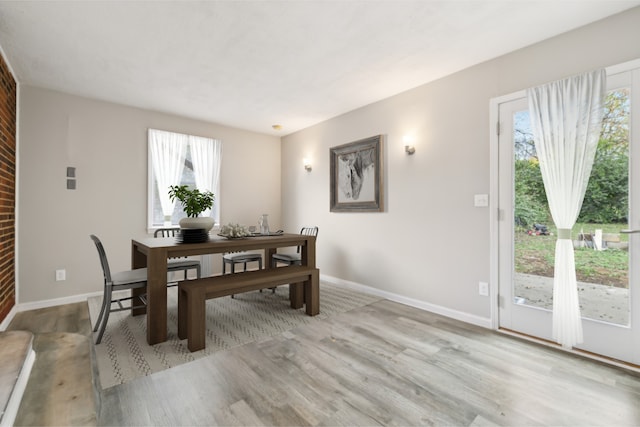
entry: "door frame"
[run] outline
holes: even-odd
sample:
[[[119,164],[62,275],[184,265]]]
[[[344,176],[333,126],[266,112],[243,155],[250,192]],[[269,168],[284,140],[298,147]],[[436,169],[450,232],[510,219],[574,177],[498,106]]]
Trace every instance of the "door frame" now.
[[[522,98],[526,96],[526,91],[522,90],[517,92],[490,99],[490,196],[489,198],[490,222],[490,307],[491,327],[495,330],[499,330],[499,299],[501,296],[499,292],[499,244],[500,239],[499,228],[499,223],[504,217],[505,213],[499,209],[500,204],[499,195],[499,112],[500,104],[513,101]]]

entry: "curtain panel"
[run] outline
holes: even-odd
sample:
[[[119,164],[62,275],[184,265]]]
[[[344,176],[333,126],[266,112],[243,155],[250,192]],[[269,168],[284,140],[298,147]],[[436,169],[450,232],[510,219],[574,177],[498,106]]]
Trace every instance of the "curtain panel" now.
[[[222,144],[220,140],[195,136],[189,136],[189,143],[196,185],[196,187],[202,191],[211,191],[215,194],[216,198],[213,205],[213,209],[204,212],[202,216],[211,216],[220,221],[219,212],[218,194],[221,158]],[[201,255],[202,273],[204,277],[213,274],[213,255]]]
[[[158,186],[160,201],[164,217],[165,223],[171,222],[171,217],[173,213],[175,202],[172,202],[168,194],[168,190],[171,185],[179,185],[183,170],[186,148],[189,136],[181,134],[153,129],[149,129],[149,148],[151,152],[154,173]]]
[[[567,349],[583,341],[582,324],[578,296],[573,245],[571,233],[581,209],[602,128],[606,82],[606,70],[598,70],[527,90],[528,103],[538,159],[551,214],[558,231],[555,252],[555,264],[553,298],[553,339]]]
[[[216,197],[216,201],[214,201],[213,210],[209,210],[203,213],[203,216],[212,216],[219,220],[219,212],[217,200],[218,194],[222,147],[222,142],[219,140],[195,136],[189,136],[189,143],[196,185],[201,191],[210,191],[214,193]]]

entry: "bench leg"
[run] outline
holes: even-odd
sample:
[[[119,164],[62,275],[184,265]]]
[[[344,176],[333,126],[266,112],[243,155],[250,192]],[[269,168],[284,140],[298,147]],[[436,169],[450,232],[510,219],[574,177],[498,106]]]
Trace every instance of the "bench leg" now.
[[[302,308],[304,303],[304,282],[300,282],[298,283],[291,283],[289,286],[289,295],[291,308],[296,309]]]
[[[319,314],[319,270],[315,269],[312,273],[310,279],[304,283],[304,294],[306,314],[310,316],[314,316]]]
[[[206,329],[205,296],[203,292],[191,292],[187,300],[186,305],[187,329],[188,349],[192,352],[201,350],[205,348],[205,327]]]

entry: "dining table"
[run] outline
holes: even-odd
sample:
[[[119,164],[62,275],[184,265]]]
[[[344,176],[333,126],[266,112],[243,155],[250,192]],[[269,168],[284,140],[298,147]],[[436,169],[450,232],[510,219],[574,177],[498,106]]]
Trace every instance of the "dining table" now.
[[[132,309],[132,316],[147,314],[147,342],[151,345],[167,341],[167,262],[169,258],[255,250],[264,251],[264,271],[274,268],[271,262],[271,257],[279,248],[292,247],[298,247],[301,255],[301,265],[311,268],[316,268],[316,237],[300,234],[274,233],[266,235],[261,234],[248,236],[244,238],[229,238],[217,235],[210,235],[206,241],[197,243],[182,243],[176,237],[159,238],[149,237],[132,239],[131,260],[132,269],[147,268],[146,306]],[[290,284],[290,305],[295,309],[303,307],[304,299],[300,292],[301,287],[296,284]],[[144,289],[132,290],[132,296],[139,297],[145,293]]]

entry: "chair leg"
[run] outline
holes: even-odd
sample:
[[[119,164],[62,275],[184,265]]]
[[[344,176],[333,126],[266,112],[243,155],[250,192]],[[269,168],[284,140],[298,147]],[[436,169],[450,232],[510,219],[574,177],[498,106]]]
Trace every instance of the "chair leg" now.
[[[96,345],[100,344],[104,333],[109,316],[110,312],[110,310],[106,310],[104,320],[100,328],[100,330],[96,339]]]
[[[106,326],[111,310],[111,303],[112,293],[110,288],[109,287],[106,291],[106,297],[108,297],[107,302],[108,300],[108,307],[105,307],[104,319],[103,320],[101,325],[100,326],[100,330],[97,337],[96,341],[96,345],[100,344],[103,335],[106,328]]]
[[[102,304],[99,315],[94,328],[93,333],[97,331],[105,311],[107,304],[107,300],[106,289],[104,290]]]

